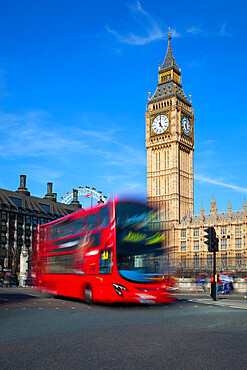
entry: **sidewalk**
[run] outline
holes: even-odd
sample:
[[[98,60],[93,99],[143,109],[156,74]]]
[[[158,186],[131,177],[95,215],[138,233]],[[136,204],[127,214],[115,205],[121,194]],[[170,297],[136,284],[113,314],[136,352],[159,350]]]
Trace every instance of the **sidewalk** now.
[[[216,302],[215,300],[214,302],[209,293],[209,291],[207,292],[197,292],[187,291],[189,290],[184,291],[178,290],[176,293],[178,297],[178,299],[185,299],[189,301],[195,302],[203,304],[215,305],[223,307],[226,307],[242,309],[247,310],[247,299],[245,293],[237,293],[235,292],[229,295],[230,294],[220,294],[216,296]]]

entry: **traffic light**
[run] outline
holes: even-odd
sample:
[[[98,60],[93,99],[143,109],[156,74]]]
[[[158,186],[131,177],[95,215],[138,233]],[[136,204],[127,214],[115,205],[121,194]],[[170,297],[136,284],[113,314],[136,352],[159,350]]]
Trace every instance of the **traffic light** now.
[[[207,229],[205,229],[206,235],[204,235],[204,238],[208,240],[204,241],[204,243],[208,245],[208,251],[210,251],[211,253],[212,249],[211,251],[212,247],[212,229],[214,228],[210,227]]]
[[[212,247],[213,251],[217,252],[218,250],[218,244],[219,240],[216,236],[215,229],[214,231],[214,235],[212,243]]]
[[[214,227],[210,227],[207,229],[205,229],[206,235],[204,235],[204,238],[207,239],[204,243],[208,245],[208,251],[211,252],[217,252],[218,250],[218,238],[216,237],[216,233]]]

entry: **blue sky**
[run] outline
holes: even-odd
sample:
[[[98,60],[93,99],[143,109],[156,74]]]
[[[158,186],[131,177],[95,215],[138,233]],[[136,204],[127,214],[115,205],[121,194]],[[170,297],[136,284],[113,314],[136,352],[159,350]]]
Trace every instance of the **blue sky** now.
[[[167,32],[170,25],[172,32],[172,47],[176,62],[181,65],[184,90],[187,96],[191,93],[196,120],[195,129],[194,175],[195,213],[200,213],[201,201],[208,213],[213,192],[219,211],[226,211],[230,198],[233,210],[242,209],[244,197],[247,193],[247,171],[246,140],[247,136],[246,85],[246,4],[245,0],[231,1],[224,0],[210,1],[169,1],[163,0],[119,1],[33,0],[0,0],[0,187],[15,191],[19,185],[19,174],[27,174],[27,187],[34,196],[45,196],[47,182],[53,182],[59,199],[74,187],[93,186],[107,195],[122,192],[146,193],[145,107],[148,100],[148,91],[154,92],[157,86],[158,64],[163,61],[167,47]]]

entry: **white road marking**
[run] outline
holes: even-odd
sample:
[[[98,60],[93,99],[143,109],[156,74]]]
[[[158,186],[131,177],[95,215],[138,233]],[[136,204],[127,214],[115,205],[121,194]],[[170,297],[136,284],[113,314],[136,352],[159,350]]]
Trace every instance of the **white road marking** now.
[[[215,307],[217,306],[222,307],[235,308],[240,309],[247,310],[247,306],[244,304],[242,304],[246,307],[238,306],[231,305],[226,302],[213,301],[216,303],[213,303],[211,299],[199,299],[197,300],[187,300],[194,303],[199,302],[201,304],[206,304],[212,306],[210,307]],[[193,307],[197,307],[199,306],[195,306]],[[206,301],[207,300],[209,301]]]
[[[246,310],[247,308],[247,307],[231,306],[228,306],[232,308],[242,309]]]

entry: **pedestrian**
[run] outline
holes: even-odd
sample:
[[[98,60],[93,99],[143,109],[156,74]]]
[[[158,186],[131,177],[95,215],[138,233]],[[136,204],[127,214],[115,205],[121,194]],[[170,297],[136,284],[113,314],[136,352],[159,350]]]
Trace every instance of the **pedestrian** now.
[[[233,289],[233,286],[234,280],[232,276],[230,275],[228,276],[229,280],[228,285],[229,293],[230,295]]]
[[[11,275],[9,271],[6,271],[4,279],[4,284],[7,289],[10,285],[11,287]]]
[[[218,275],[217,273],[216,289],[216,294],[217,296],[219,292],[222,291],[222,283],[220,277],[219,273]]]
[[[196,291],[199,292],[201,281],[201,280],[198,276],[195,281]]]
[[[201,280],[201,284],[203,292],[206,292],[205,283],[205,278],[203,277],[199,280]]]
[[[229,284],[230,280],[228,276],[224,274],[222,274],[221,276],[220,274],[220,279],[222,283],[222,294],[228,294],[229,292]]]
[[[3,287],[4,279],[4,273],[1,269],[0,274],[0,286]]]

